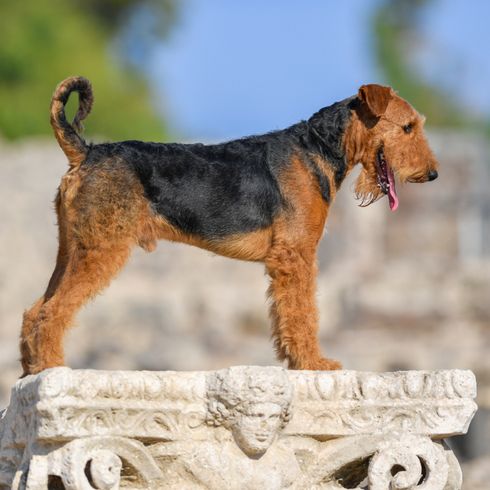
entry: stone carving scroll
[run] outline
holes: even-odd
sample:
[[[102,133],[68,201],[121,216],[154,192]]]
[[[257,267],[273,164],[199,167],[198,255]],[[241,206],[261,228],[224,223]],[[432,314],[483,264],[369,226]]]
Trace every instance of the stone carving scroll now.
[[[391,373],[287,371],[278,367],[237,366],[214,372],[111,372],[57,368],[20,380],[13,389],[9,407],[0,414],[0,490],[45,490],[52,489],[81,490],[154,489],[273,490],[286,489],[459,490],[462,484],[461,470],[455,456],[444,443],[444,438],[465,433],[475,412],[476,382],[470,371],[405,372]]]

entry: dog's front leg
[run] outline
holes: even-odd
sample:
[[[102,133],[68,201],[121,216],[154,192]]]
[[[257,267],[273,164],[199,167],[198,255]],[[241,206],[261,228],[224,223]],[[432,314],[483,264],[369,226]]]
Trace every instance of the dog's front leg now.
[[[272,301],[271,308],[272,332],[279,360],[287,360],[289,369],[326,370],[341,369],[340,363],[334,360],[323,358],[320,351],[317,335],[318,327],[318,312],[315,299],[317,270],[316,263],[316,250],[309,250],[296,247],[284,243],[274,244],[265,262],[266,269],[271,279],[268,293]]]

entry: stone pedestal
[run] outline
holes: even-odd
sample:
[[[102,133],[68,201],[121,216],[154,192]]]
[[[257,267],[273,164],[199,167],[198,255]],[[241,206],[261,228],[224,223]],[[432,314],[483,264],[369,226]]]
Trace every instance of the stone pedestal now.
[[[276,367],[239,366],[212,372],[114,372],[57,368],[21,380],[13,387],[11,400],[0,421],[0,489],[24,489],[109,490],[122,488],[143,489],[223,489],[272,490],[285,488],[298,489],[395,489],[454,490],[462,487],[459,463],[444,442],[444,438],[465,433],[476,410],[476,387],[474,375],[470,371],[402,372],[389,373],[289,371]]]

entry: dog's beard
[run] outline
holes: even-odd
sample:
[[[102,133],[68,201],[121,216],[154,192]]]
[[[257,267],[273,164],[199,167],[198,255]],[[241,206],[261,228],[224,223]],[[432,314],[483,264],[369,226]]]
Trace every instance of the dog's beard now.
[[[383,148],[380,148],[376,154],[375,162],[371,164],[369,168],[363,167],[356,183],[355,190],[356,198],[360,200],[360,206],[368,206],[387,194],[390,209],[395,212],[398,207],[399,203],[396,187],[394,171],[385,157]]]
[[[357,179],[355,187],[355,196],[360,202],[360,207],[365,207],[373,203],[383,196],[384,194],[378,184],[377,177],[377,173],[375,168],[369,171],[364,167],[363,167]]]

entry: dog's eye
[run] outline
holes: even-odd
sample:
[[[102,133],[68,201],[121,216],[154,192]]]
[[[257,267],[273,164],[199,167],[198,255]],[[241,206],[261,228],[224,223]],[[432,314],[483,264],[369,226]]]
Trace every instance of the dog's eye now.
[[[412,129],[413,129],[413,125],[410,123],[404,126],[403,127],[404,132],[408,134],[411,133]]]

